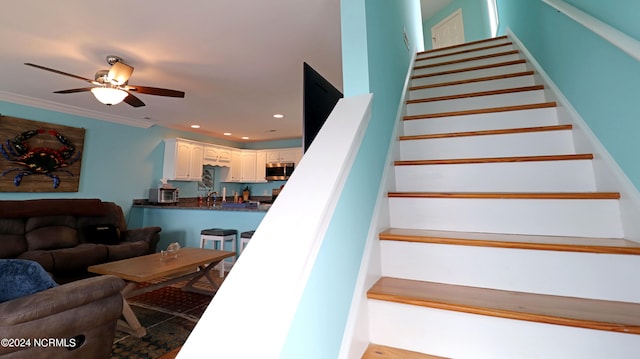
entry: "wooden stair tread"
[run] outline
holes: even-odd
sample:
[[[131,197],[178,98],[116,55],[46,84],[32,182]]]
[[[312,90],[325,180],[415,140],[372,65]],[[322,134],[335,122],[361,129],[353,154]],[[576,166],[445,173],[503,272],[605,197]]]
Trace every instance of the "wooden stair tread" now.
[[[410,78],[412,79],[418,79],[438,76],[454,74],[473,71],[480,70],[489,69],[499,67],[522,64],[526,63],[526,60],[522,59],[520,60],[516,60],[497,63],[477,66],[469,67],[460,69],[450,70],[419,75],[415,75]]]
[[[497,37],[484,39],[475,41],[467,42],[460,44],[434,49],[418,52],[417,55],[418,56],[426,54],[431,54],[447,50],[464,47],[466,46],[479,44],[486,43],[494,41],[503,40],[509,37],[505,35],[503,36]]]
[[[363,353],[362,359],[447,359],[447,358],[425,354],[381,345],[374,344],[370,344],[364,354]]]
[[[531,86],[528,86],[493,90],[460,94],[427,98],[410,100],[405,101],[408,104],[414,104],[432,102],[450,100],[478,97],[494,95],[506,94],[522,92],[542,90],[544,89],[544,85],[535,85]]]
[[[472,164],[495,163],[526,162],[551,161],[576,160],[593,160],[593,154],[569,154],[567,155],[552,155],[530,156],[497,157],[475,158],[446,159],[426,160],[399,160],[394,162],[395,167],[396,166],[434,165],[451,164]]]
[[[381,277],[367,293],[367,298],[425,307],[519,320],[625,333],[640,334],[640,304],[528,293],[509,291],[436,283],[386,277]]]
[[[457,55],[467,54],[473,52],[494,49],[500,47],[513,45],[513,42],[505,42],[505,43],[494,45],[479,47],[473,49],[463,50],[452,52],[445,54],[431,56],[419,58],[416,55],[416,62],[420,61],[429,60],[450,56]]]
[[[473,61],[487,59],[504,56],[513,55],[519,53],[519,50],[512,50],[508,51],[490,54],[479,56],[470,57],[461,59],[446,61],[432,64],[416,66],[415,65],[414,70],[424,69],[442,66],[456,64]]]
[[[577,199],[575,200],[586,199],[599,200],[620,199],[620,194],[617,192],[388,192],[388,198],[439,198],[462,199]]]
[[[398,140],[402,141],[431,139],[465,137],[473,136],[496,135],[508,134],[527,133],[542,132],[555,131],[572,130],[573,125],[567,124],[565,125],[539,126],[534,127],[518,128],[496,129],[491,130],[469,131],[460,132],[442,133],[430,134],[412,135],[400,136]]]
[[[467,79],[460,80],[440,83],[430,84],[418,86],[413,86],[409,88],[409,91],[421,90],[426,89],[466,84],[480,82],[496,80],[533,75],[535,71],[525,71],[521,72],[511,73],[498,75]]]
[[[528,104],[511,106],[476,109],[470,110],[446,112],[440,113],[405,116],[404,115],[403,120],[413,120],[457,116],[492,113],[536,109],[556,107],[558,103],[554,102],[547,102],[543,103]]]
[[[425,243],[503,248],[542,250],[608,254],[619,254],[640,255],[640,243],[618,238],[601,238],[554,236],[508,234],[492,233],[462,232],[391,228],[379,233],[379,240],[399,241]]]

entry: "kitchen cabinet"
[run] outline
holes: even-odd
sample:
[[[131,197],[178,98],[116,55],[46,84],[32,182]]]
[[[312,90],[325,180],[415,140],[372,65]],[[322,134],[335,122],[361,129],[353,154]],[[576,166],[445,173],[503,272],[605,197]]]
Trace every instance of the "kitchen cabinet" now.
[[[231,168],[230,173],[231,175],[230,182],[240,182],[241,178],[241,152],[239,151],[232,150],[231,153],[231,157],[230,166]]]
[[[165,139],[165,149],[163,167],[163,177],[170,180],[200,181],[202,177],[202,172],[204,149],[204,145],[198,142],[180,139]]]
[[[266,163],[278,163],[291,162],[297,164],[300,160],[303,154],[302,148],[291,148],[287,149],[266,150]]]
[[[241,176],[240,182],[254,182],[256,179],[256,151],[242,151],[241,154]]]
[[[265,163],[263,159],[258,163],[258,157],[264,158],[265,154],[258,155],[259,151],[249,150],[239,150],[237,151],[231,151],[231,156],[230,169],[227,173],[226,177],[221,181],[226,182],[234,182],[247,183],[266,182],[264,170]]]
[[[203,165],[220,166],[224,166],[229,167],[231,163],[231,149],[225,147],[210,145],[206,145],[204,148]]]
[[[266,182],[266,152],[264,151],[256,151],[256,177],[255,175],[256,182]]]
[[[200,181],[202,177],[202,165],[222,166],[220,181],[225,182],[255,183],[266,182],[265,178],[266,174],[265,168],[267,163],[273,163],[292,162],[297,165],[303,154],[302,148],[289,148],[262,150],[243,150],[234,148],[178,138],[165,139],[165,154],[163,168],[163,177],[171,180],[194,181]]]

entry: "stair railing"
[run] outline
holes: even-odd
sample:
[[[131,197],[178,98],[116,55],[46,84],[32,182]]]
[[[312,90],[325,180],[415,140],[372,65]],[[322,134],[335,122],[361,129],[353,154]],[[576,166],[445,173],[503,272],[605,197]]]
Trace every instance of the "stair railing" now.
[[[635,59],[640,61],[640,41],[635,39],[575,7],[561,0],[542,0],[542,1],[593,32],[614,45]]]
[[[350,171],[371,116],[371,93],[340,100],[277,199],[267,213],[252,237],[251,241],[237,261],[180,352],[177,358],[186,358],[208,356],[223,358],[278,358],[287,337],[301,298],[348,175]]]

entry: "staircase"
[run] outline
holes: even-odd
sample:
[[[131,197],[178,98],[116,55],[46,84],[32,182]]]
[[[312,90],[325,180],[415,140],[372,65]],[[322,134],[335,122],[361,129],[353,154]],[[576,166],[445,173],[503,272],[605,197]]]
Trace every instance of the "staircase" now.
[[[593,167],[594,155],[575,151],[571,123],[560,123],[557,106],[524,57],[508,37],[500,37],[417,54],[399,145],[399,158],[395,163],[395,190],[388,194],[391,227],[379,234],[382,276],[367,293],[371,345],[362,358],[471,358],[504,359],[541,358],[637,358],[640,354],[640,244],[624,239],[618,192],[598,192]]]

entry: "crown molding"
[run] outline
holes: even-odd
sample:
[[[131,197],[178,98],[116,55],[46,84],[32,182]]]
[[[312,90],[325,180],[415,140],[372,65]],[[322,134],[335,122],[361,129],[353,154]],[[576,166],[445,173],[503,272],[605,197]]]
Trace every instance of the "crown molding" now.
[[[4,101],[17,104],[53,111],[84,117],[115,123],[127,125],[142,128],[148,128],[156,124],[150,121],[136,119],[120,116],[102,113],[97,111],[89,110],[67,105],[11,93],[0,91],[0,101]]]

